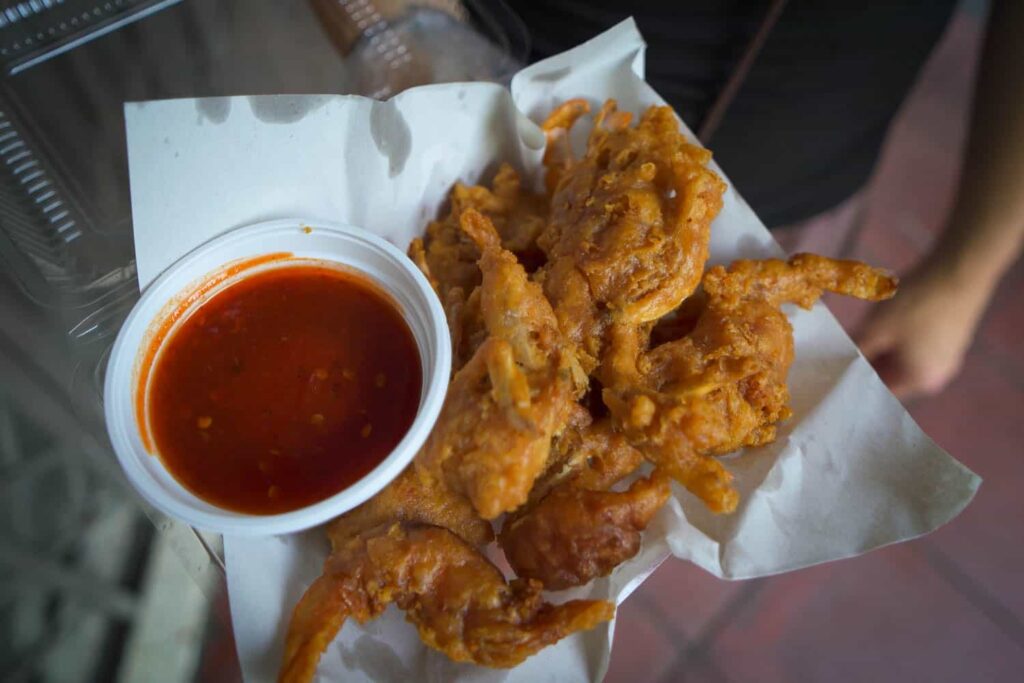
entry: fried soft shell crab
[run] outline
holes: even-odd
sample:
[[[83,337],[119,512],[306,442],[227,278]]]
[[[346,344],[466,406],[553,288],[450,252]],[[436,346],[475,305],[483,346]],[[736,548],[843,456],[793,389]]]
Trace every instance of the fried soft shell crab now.
[[[792,329],[780,306],[790,302],[809,309],[825,290],[876,301],[895,294],[896,278],[863,264],[803,254],[784,260],[742,261],[705,270],[711,224],[721,207],[725,184],[708,166],[710,152],[686,140],[670,107],[650,107],[635,123],[610,100],[597,112],[584,155],[576,158],[569,147],[568,131],[590,108],[585,100],[570,100],[554,110],[542,127],[547,135],[545,192],[533,193],[509,165],[501,166],[490,187],[455,185],[447,212],[410,245],[410,255],[430,280],[444,306],[453,342],[453,372],[446,402],[429,439],[410,467],[376,497],[327,526],[332,549],[321,576],[307,591],[291,615],[280,681],[311,681],[320,655],[349,617],[363,623],[394,602],[417,629],[423,641],[457,661],[511,668],[550,643],[613,618],[614,606],[606,601],[546,602],[540,591],[577,587],[606,574],[639,552],[643,531],[671,494],[673,479],[718,513],[732,512],[739,499],[719,455],[773,441],[777,423],[789,416],[786,376],[793,359]],[[509,582],[480,550],[496,539],[516,577]]]

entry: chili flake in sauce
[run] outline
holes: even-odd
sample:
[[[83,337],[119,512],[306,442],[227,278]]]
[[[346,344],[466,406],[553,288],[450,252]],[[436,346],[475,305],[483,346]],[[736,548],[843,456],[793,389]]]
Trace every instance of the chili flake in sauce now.
[[[413,335],[392,302],[371,284],[355,274],[324,266],[304,264],[279,267],[250,276],[218,293],[185,320],[159,351],[149,384],[148,411],[150,430],[160,458],[174,477],[197,496],[220,507],[252,514],[273,514],[297,509],[336,494],[368,473],[392,451],[410,427],[418,410],[422,380],[420,361]]]

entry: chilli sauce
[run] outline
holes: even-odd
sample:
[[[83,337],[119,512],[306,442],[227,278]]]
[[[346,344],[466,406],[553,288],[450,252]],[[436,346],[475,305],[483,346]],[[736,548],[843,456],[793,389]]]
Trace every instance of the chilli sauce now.
[[[212,297],[179,326],[157,356],[149,384],[148,415],[153,442],[165,466],[182,485],[206,501],[231,510],[255,514],[273,514],[297,509],[336,494],[365,475],[387,456],[411,426],[418,409],[423,374],[416,344],[403,318],[388,298],[359,276],[328,267],[305,264],[279,267],[245,278]]]

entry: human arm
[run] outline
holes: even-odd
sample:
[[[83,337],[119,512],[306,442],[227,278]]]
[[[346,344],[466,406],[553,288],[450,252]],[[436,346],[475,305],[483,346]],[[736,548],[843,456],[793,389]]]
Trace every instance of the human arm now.
[[[946,228],[931,252],[907,279],[896,299],[877,307],[856,336],[862,350],[894,392],[901,397],[940,391],[958,372],[984,312],[1002,277],[1019,256],[1024,239],[1024,94],[1014,83],[1017,74],[1024,73],[1024,43],[1018,35],[1024,24],[1024,2],[994,1],[977,81],[965,161],[955,203]]]

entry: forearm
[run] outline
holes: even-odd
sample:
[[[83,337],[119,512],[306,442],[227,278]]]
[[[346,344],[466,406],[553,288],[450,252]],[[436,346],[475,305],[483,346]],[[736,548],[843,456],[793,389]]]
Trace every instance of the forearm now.
[[[947,229],[938,242],[929,265],[940,269],[964,285],[988,294],[1020,254],[1024,239],[1024,92],[1016,81],[1024,71],[1024,42],[1021,38],[1021,30],[1024,26],[1024,2],[994,1],[978,76],[965,160],[956,202]]]

